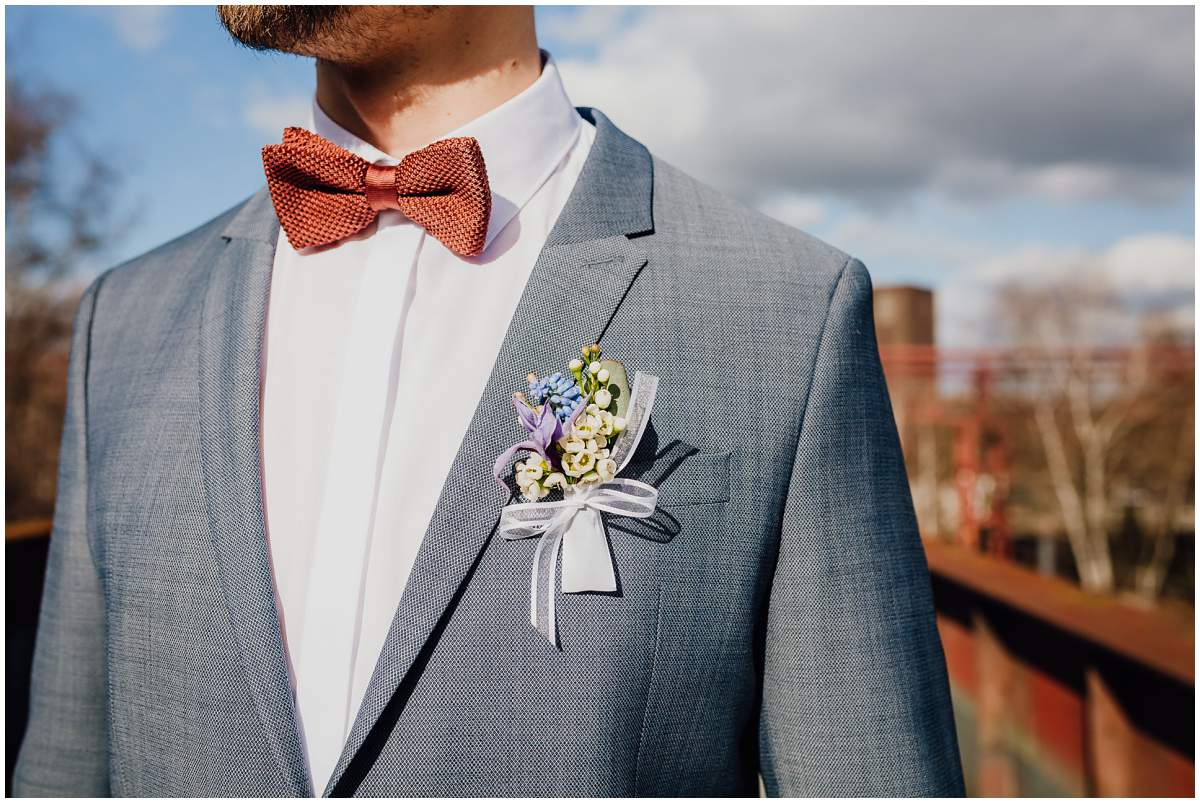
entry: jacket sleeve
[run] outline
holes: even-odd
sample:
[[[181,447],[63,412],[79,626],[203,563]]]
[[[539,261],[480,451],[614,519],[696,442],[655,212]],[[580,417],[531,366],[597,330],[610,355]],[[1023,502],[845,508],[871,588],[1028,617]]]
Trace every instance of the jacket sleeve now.
[[[935,623],[928,569],[917,529],[900,446],[875,341],[870,277],[861,263],[850,259],[835,284],[815,360],[781,525],[779,552],[768,605],[759,734],[761,770],[766,792],[773,796],[958,796],[964,791],[943,653]]]
[[[13,790],[14,796],[107,796],[109,792],[105,609],[104,599],[88,536],[88,488],[86,403],[90,332],[98,281],[84,294],[75,319],[68,376],[68,401],[60,452],[56,505],[33,664],[28,726],[14,771]]]

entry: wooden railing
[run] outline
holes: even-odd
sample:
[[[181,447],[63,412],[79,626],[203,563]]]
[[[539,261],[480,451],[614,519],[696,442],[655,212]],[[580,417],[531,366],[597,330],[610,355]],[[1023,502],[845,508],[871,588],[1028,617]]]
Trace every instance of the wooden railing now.
[[[6,541],[8,542],[47,537],[51,534],[52,518],[37,518],[6,523]]]

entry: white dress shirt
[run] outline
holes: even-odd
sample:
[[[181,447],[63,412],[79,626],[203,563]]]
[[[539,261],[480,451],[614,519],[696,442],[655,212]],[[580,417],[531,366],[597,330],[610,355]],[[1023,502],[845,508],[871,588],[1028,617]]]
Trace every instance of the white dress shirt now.
[[[315,792],[320,795],[332,773],[356,715],[447,474],[475,410],[522,292],[546,239],[573,188],[594,139],[594,128],[580,117],[567,98],[553,60],[547,57],[540,78],[518,96],[446,136],[476,137],[486,162],[493,200],[485,250],[476,258],[460,258],[398,212],[386,211],[364,232],[326,249],[294,250],[280,233],[271,277],[264,384],[263,445],[265,505],[272,561],[301,727]],[[314,103],[311,130],[369,161],[390,165],[399,161],[343,130]]]

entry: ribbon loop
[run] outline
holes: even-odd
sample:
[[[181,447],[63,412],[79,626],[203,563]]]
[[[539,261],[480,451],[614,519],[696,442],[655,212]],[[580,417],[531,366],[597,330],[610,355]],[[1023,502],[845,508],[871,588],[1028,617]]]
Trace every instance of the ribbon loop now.
[[[375,164],[370,164],[365,175],[364,186],[364,194],[371,209],[377,212],[387,210],[400,210],[399,195],[396,186],[398,167]]]

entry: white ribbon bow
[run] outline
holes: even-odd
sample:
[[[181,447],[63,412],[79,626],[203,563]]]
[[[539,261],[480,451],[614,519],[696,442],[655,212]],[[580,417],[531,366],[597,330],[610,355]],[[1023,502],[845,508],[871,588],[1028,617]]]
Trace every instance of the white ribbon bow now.
[[[571,486],[561,501],[519,503],[505,506],[497,530],[504,539],[515,540],[540,536],[532,567],[530,613],[532,625],[557,647],[554,582],[556,568],[561,553],[561,592],[616,592],[616,577],[601,513],[641,519],[650,517],[656,509],[658,493],[654,487],[637,480],[616,477],[604,482]],[[657,377],[637,373],[632,386],[625,430],[615,443],[613,452],[618,473],[627,465],[646,427],[657,386]]]

